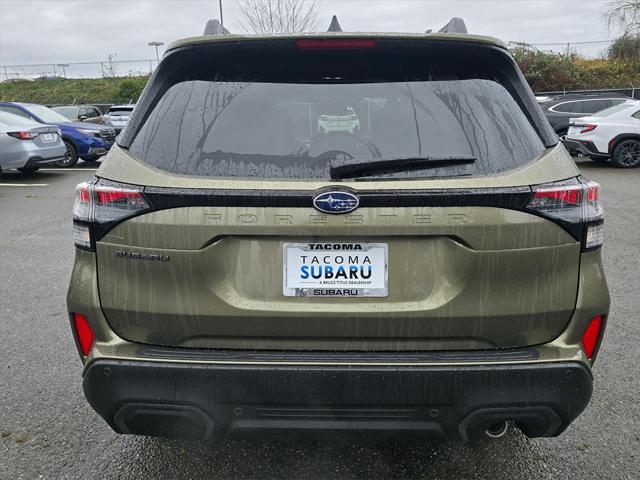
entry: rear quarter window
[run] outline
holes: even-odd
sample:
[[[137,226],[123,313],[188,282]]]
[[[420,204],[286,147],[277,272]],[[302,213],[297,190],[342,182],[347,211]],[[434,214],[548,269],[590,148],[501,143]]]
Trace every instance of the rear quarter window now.
[[[295,83],[231,81],[227,79],[182,81],[168,88],[151,110],[128,148],[134,156],[155,167],[172,173],[201,176],[254,178],[329,179],[329,160],[340,156],[345,159],[365,160],[406,158],[476,156],[475,163],[416,171],[370,174],[376,177],[438,177],[494,174],[524,165],[542,153],[546,147],[516,101],[500,83],[487,79],[449,79],[426,79],[364,83],[340,83],[336,81]]]

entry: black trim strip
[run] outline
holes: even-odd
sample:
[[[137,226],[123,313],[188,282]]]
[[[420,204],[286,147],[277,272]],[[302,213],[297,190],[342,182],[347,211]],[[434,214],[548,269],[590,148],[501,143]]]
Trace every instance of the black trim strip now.
[[[416,351],[396,352],[358,352],[354,351],[336,352],[314,351],[298,352],[274,350],[270,351],[190,348],[178,347],[162,347],[150,345],[141,345],[136,352],[138,356],[146,358],[178,359],[197,362],[204,361],[274,362],[352,362],[392,363],[439,362],[500,362],[538,360],[540,356],[539,352],[532,348],[484,350],[415,352]]]
[[[360,197],[360,207],[390,207],[481,206],[514,209],[521,209],[529,202],[533,190],[529,187],[426,190],[392,190],[358,191],[339,186],[330,186],[316,191],[252,190],[184,189],[168,187],[145,187],[144,193],[156,210],[184,207],[199,206],[224,207],[254,207],[313,208],[313,198],[327,189],[334,191],[345,191]]]

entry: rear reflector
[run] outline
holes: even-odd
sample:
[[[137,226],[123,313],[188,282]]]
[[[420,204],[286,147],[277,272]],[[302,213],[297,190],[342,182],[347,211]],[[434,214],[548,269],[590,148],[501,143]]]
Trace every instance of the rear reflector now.
[[[296,41],[297,48],[302,49],[368,49],[376,47],[376,40],[372,39],[339,39],[331,38],[329,39],[300,39]]]
[[[73,313],[73,321],[77,340],[79,348],[81,354],[86,357],[90,352],[94,342],[94,334],[86,318],[82,314]]]
[[[584,333],[582,340],[583,347],[585,354],[588,359],[592,359],[598,345],[600,338],[602,323],[602,316],[597,316],[592,318],[587,328]]]

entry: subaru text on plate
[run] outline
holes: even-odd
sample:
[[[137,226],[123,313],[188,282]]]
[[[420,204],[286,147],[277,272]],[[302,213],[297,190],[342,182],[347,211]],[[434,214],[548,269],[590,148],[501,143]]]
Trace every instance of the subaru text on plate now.
[[[73,215],[76,256],[67,301],[71,324],[84,367],[83,388],[89,403],[116,432],[205,439],[256,435],[358,435],[472,440],[502,434],[510,421],[530,437],[558,436],[583,410],[591,399],[592,369],[607,320],[609,297],[601,260],[603,217],[599,185],[583,177],[551,128],[504,44],[494,39],[464,34],[397,35],[324,33],[299,36],[209,36],[178,41],[170,47],[146,87],[127,126],[93,180],[78,185]],[[319,120],[348,110],[357,129],[318,129]]]

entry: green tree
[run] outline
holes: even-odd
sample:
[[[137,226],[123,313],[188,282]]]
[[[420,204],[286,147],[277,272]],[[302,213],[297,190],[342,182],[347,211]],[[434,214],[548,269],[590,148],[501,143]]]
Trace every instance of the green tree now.
[[[627,60],[640,61],[640,34],[636,36],[628,36],[626,35],[616,39],[609,49],[608,56],[612,59]]]

